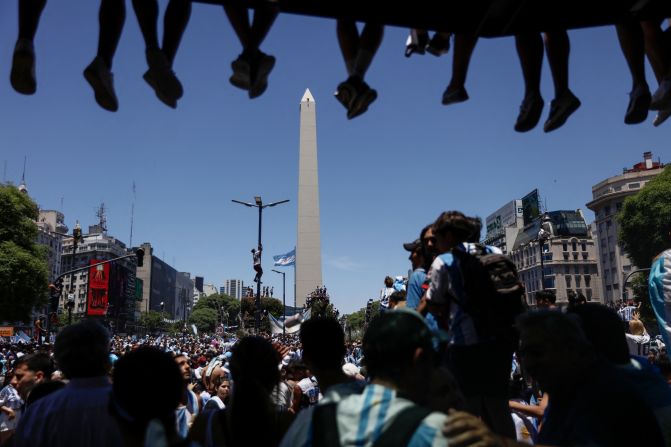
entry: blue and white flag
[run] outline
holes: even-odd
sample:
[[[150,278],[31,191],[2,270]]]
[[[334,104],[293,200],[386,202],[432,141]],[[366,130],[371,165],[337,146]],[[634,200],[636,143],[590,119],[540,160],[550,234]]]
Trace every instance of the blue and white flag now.
[[[295,265],[296,253],[294,248],[293,250],[285,254],[273,256],[274,266],[280,266],[282,267]]]

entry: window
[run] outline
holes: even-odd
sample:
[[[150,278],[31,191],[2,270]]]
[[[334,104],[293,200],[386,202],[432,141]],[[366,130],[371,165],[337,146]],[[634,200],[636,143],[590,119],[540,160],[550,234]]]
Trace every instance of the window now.
[[[620,211],[622,208],[622,202],[618,202],[617,204],[616,202],[616,207],[617,211]]]
[[[604,213],[605,215],[609,215],[611,211],[610,207],[608,204],[604,209]]]
[[[589,287],[586,291],[586,297],[590,302],[592,298],[592,289],[589,289]]]
[[[583,252],[582,254],[582,258],[583,260],[587,260],[588,258],[588,254],[587,252]]]
[[[575,265],[574,268],[574,274],[579,274],[579,267],[580,267],[579,265]]]
[[[578,260],[578,254],[577,252],[573,252],[573,260]]]
[[[568,247],[567,242],[563,242],[562,245],[562,249],[564,252],[568,251]]]
[[[611,285],[607,285],[606,288],[606,290],[610,292],[612,289]]]
[[[564,260],[567,261],[569,260],[569,256],[568,252],[564,252],[563,255]]]
[[[567,289],[571,288],[571,283],[572,277],[570,276],[565,276],[565,280]]]
[[[613,284],[613,290],[619,290],[619,285],[620,284],[617,283]]]
[[[621,186],[616,186],[614,187],[614,191],[617,192],[622,190],[622,186],[620,185]],[[618,205],[621,205],[619,202]]]
[[[607,279],[608,279],[609,275],[609,270],[604,270],[604,278]]]
[[[566,265],[564,267],[564,273],[566,274],[570,274],[570,266]]]
[[[583,268],[583,273],[585,274],[589,274],[590,272],[590,265],[584,265]]]
[[[623,271],[626,272],[630,272],[631,270],[631,265],[624,265],[623,267]]]
[[[581,248],[583,252],[587,251],[587,246],[586,241],[581,241]]]
[[[544,280],[546,289],[554,289],[555,287],[555,277],[553,276],[551,277],[546,277]]]
[[[637,183],[629,183],[628,187],[630,188],[628,189],[636,189],[640,188],[640,183],[636,182]]]
[[[606,222],[607,228],[610,228],[612,226],[612,222],[610,219]]]
[[[577,251],[577,241],[573,240],[575,241],[572,241],[572,251]]]
[[[585,282],[585,286],[586,288],[590,288],[591,286],[591,276],[587,275],[586,274],[584,278]]]
[[[576,287],[580,288],[581,286],[581,278],[578,274],[576,277],[575,275],[575,281]]]
[[[601,238],[600,243],[601,247],[604,248],[606,247],[606,238]]]

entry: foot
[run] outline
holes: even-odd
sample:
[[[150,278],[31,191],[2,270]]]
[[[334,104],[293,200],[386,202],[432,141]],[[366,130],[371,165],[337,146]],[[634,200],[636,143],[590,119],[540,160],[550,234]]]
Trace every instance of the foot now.
[[[660,110],[653,121],[653,126],[657,127],[664,123],[670,116],[671,118],[671,108],[663,110]]]
[[[662,110],[666,109],[671,108],[671,79],[667,78],[660,83],[658,88],[652,96],[650,106],[650,110]]]
[[[406,41],[406,45],[405,56],[409,57],[413,54],[425,55],[426,47],[428,43],[428,33],[424,32],[419,33],[413,29],[408,37]]]
[[[13,58],[10,80],[12,87],[19,93],[26,95],[33,95],[36,91],[35,60],[34,45],[29,39],[20,39],[16,42]]]
[[[532,130],[538,123],[540,119],[544,105],[544,101],[539,92],[536,92],[526,95],[520,107],[520,112],[514,127],[515,131],[520,132],[526,132]]]
[[[444,36],[437,32],[433,37],[426,48],[427,52],[437,57],[441,56],[449,52],[450,47],[450,43],[449,36]]]
[[[449,85],[443,94],[442,99],[442,104],[447,105],[464,102],[468,100],[469,96],[464,86],[454,88]]]
[[[229,78],[229,82],[234,86],[244,90],[249,90],[251,83],[251,63],[246,55],[241,54],[236,60],[231,63],[231,67],[233,71],[233,75]]]
[[[351,106],[348,110],[347,117],[348,119],[352,119],[365,113],[370,105],[377,99],[377,92],[369,87],[365,82],[362,82],[361,86],[358,90],[355,98]]]
[[[629,104],[624,119],[625,124],[637,124],[646,120],[651,101],[651,95],[647,84],[639,84],[631,91]]]
[[[146,51],[146,58],[150,69],[145,73],[143,77],[148,84],[154,89],[157,97],[169,107],[176,108],[177,100],[181,98],[183,94],[183,89],[181,84],[175,75],[167,59],[160,49],[150,49]]]
[[[106,110],[113,112],[118,111],[118,101],[115,92],[113,82],[113,75],[104,60],[97,56],[86,68],[83,73],[84,77],[93,89],[95,95],[95,99],[99,106]]]
[[[356,77],[350,77],[345,81],[339,84],[335,93],[334,94],[335,98],[347,109],[349,110],[353,104],[357,94],[358,90],[362,84],[361,79]]]
[[[578,98],[568,89],[564,94],[559,97],[552,100],[551,104],[549,117],[544,125],[544,132],[550,132],[559,128],[565,123],[572,113],[573,113],[579,108],[581,104]]]
[[[253,99],[261,95],[267,89],[267,81],[270,73],[274,67],[276,61],[275,57],[266,54],[258,50],[257,56],[253,59],[251,67],[251,84],[249,90],[249,98]]]

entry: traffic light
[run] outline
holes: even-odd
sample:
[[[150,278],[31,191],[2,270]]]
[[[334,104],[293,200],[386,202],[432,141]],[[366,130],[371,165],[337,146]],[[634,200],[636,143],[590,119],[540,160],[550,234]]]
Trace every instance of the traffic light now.
[[[135,250],[135,251],[137,262],[136,266],[141,267],[143,266],[144,254],[144,250],[141,248],[139,248]]]

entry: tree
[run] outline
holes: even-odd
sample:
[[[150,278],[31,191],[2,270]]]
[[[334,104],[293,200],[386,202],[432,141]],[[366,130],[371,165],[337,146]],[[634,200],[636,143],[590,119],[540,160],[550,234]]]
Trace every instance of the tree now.
[[[351,327],[355,331],[364,331],[366,324],[365,317],[366,311],[366,307],[362,307],[361,309],[351,314],[345,316],[347,323],[348,327]],[[380,302],[375,300],[372,304],[369,320],[372,321],[372,319],[380,313]]]
[[[144,327],[149,333],[166,330],[167,324],[165,321],[169,315],[165,312],[162,312],[151,310],[147,312],[142,314],[140,318],[140,325]]]
[[[48,266],[45,248],[36,243],[38,232],[36,222],[39,212],[38,206],[32,201],[28,195],[20,192],[14,186],[5,184],[0,186],[0,317],[4,321],[29,320],[32,309],[37,306],[43,306],[47,301],[48,279]]]
[[[212,332],[219,321],[219,317],[216,310],[208,307],[203,307],[196,309],[191,313],[189,320],[189,324],[195,324],[198,330],[202,332]]]
[[[201,298],[196,304],[193,310],[206,308],[214,310],[218,317],[218,321],[226,323],[228,325],[235,325],[237,321],[241,306],[240,302],[234,298],[224,294],[214,294]]]
[[[623,249],[638,268],[646,268],[650,266],[654,257],[669,246],[668,236],[671,229],[671,166],[667,166],[660,174],[651,180],[636,194],[629,197],[624,201],[622,209],[617,217],[620,229],[618,237]]]

